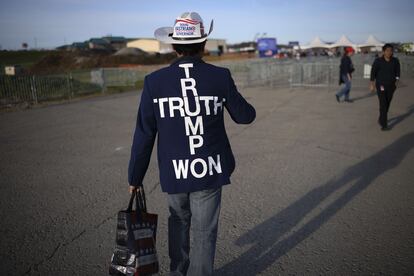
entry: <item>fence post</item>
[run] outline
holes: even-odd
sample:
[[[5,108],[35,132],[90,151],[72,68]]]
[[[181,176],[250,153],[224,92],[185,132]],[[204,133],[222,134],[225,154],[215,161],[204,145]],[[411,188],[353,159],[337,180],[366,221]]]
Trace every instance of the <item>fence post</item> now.
[[[106,81],[105,72],[104,68],[99,69],[101,70],[102,86],[102,93],[106,93],[107,88],[106,85]]]
[[[328,73],[328,87],[327,85],[328,89],[328,93],[330,91],[331,85],[331,80],[332,66],[331,61],[329,61],[329,65],[327,66],[329,66]]]
[[[32,99],[36,105],[38,102],[37,93],[36,84],[35,75],[33,75],[31,79],[31,89]]]
[[[71,93],[71,97],[74,97],[74,94],[75,90],[74,92],[73,81],[73,76],[71,72],[70,71],[69,78],[70,89]]]
[[[304,82],[303,84],[304,80],[304,64],[302,64],[304,63],[300,64],[300,87],[304,87]]]
[[[69,100],[72,98],[71,80],[72,76],[70,72],[66,77],[67,81],[68,96]]]

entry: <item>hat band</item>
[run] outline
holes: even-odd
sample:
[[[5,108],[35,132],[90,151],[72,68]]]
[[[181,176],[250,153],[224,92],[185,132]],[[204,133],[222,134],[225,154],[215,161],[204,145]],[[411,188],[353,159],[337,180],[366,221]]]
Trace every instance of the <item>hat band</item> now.
[[[208,35],[206,34],[200,37],[186,38],[181,38],[173,37],[173,36],[172,32],[169,36],[174,40],[183,41],[188,41],[201,39],[207,37]]]

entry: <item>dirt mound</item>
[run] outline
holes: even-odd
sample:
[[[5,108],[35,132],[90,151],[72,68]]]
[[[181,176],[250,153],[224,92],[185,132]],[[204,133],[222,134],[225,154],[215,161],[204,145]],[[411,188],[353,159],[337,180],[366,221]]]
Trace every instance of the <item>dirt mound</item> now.
[[[48,54],[39,61],[29,68],[28,72],[32,74],[54,74],[68,72],[81,69],[88,69],[104,67],[118,67],[124,64],[148,65],[155,64],[163,64],[168,63],[176,57],[174,54],[154,55],[144,54],[140,50],[136,51],[125,50],[120,53],[122,54],[113,54],[112,52],[104,51],[95,51],[58,51]]]
[[[73,51],[54,51],[47,54],[39,61],[27,69],[29,74],[58,74],[83,69],[89,69],[107,67],[121,67],[139,65],[152,65],[167,64],[177,57],[174,53],[166,54],[149,54],[136,48],[124,48],[115,53],[109,51],[103,50]],[[232,54],[226,54],[219,56],[204,56],[204,60],[208,62],[212,62],[224,60],[245,59],[256,57],[254,53],[234,53]]]
[[[140,49],[136,48],[124,48],[119,50],[113,55],[116,56],[144,56],[149,54],[145,52]]]

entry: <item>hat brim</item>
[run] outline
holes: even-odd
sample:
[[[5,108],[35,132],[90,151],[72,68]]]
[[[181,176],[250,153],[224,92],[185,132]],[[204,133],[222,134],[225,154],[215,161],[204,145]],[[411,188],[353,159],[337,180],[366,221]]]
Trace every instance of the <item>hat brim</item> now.
[[[207,35],[201,38],[183,40],[175,39],[172,37],[173,31],[173,27],[162,27],[155,30],[154,35],[157,40],[164,43],[169,44],[191,44],[200,43],[206,41],[208,37],[211,33],[213,29],[213,21],[211,21],[210,28],[210,29]]]

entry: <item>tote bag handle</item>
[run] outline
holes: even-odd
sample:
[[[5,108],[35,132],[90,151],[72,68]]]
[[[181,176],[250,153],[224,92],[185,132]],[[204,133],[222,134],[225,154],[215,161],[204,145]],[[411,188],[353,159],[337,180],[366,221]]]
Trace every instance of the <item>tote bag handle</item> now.
[[[142,187],[140,190],[134,190],[131,195],[128,206],[127,211],[130,212],[132,211],[134,200],[136,205],[135,208],[137,213],[139,213],[139,211],[146,212],[147,212],[146,202],[145,193]]]

